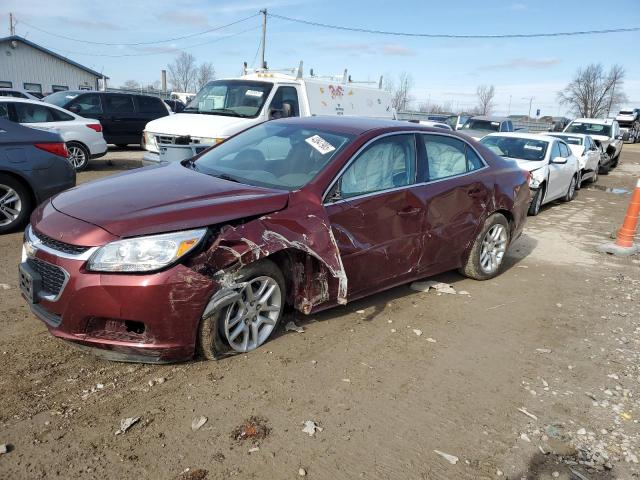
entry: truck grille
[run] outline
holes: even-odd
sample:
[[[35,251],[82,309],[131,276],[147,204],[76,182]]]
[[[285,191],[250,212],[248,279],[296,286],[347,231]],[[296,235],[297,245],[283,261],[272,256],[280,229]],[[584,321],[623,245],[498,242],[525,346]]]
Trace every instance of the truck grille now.
[[[175,141],[176,137],[171,135],[156,135],[155,138],[156,138],[156,142],[158,145],[163,144],[175,144]]]
[[[64,271],[60,268],[56,266],[40,260],[36,258],[30,258],[26,260],[29,267],[30,267],[42,277],[42,289],[44,294],[55,296],[59,295],[65,282],[66,277]]]
[[[79,255],[89,250],[89,247],[78,246],[59,241],[40,233],[36,233],[32,231],[34,236],[39,239],[42,244],[52,249],[66,254],[75,255]]]

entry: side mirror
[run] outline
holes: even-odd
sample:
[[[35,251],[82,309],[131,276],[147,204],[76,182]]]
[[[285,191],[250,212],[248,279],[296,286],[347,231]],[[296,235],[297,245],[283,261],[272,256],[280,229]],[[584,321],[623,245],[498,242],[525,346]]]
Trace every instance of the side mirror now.
[[[563,157],[559,156],[554,158],[551,161],[552,164],[565,164],[567,163],[567,159]]]

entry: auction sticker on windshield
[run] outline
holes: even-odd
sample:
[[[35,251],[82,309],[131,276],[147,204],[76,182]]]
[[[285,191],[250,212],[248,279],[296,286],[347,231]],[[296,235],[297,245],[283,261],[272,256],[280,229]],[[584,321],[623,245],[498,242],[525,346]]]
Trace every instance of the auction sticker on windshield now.
[[[245,94],[246,94],[246,96],[258,97],[262,97],[263,93],[262,91],[251,90],[247,90]]]
[[[543,148],[544,147],[538,146],[527,144],[522,148],[526,149],[538,151],[541,151]]]
[[[320,153],[324,155],[335,150],[335,147],[318,135],[315,135],[304,140]]]

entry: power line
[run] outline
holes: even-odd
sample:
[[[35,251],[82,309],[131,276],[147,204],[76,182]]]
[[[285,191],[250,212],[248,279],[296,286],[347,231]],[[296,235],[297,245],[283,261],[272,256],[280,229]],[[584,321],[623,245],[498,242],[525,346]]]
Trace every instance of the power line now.
[[[317,22],[289,17],[271,13],[266,14],[274,18],[295,22],[308,25],[339,30],[373,34],[397,36],[410,37],[435,38],[480,39],[521,38],[555,37],[600,34],[631,32],[640,31],[640,27],[621,28],[613,29],[578,31],[566,32],[544,33],[518,34],[439,34],[419,33],[399,32],[376,30],[353,27],[348,27]]]
[[[144,53],[120,54],[108,54],[90,53],[66,50],[60,50],[66,54],[82,55],[86,56],[103,57],[115,58],[128,57],[134,57],[158,55],[169,53],[174,53],[178,51],[189,49],[213,43],[229,38],[233,37],[261,28],[261,26],[259,25],[244,30],[208,41],[192,45],[171,49],[154,52]]]
[[[178,37],[154,41],[144,42],[122,43],[118,43],[98,42],[70,37],[45,30],[30,24],[21,20],[20,23],[21,23],[40,32],[59,38],[72,41],[89,44],[107,46],[138,46],[172,42],[206,34],[229,27],[248,20],[261,14],[257,13],[244,18],[240,19],[228,24],[216,27],[199,32]]]

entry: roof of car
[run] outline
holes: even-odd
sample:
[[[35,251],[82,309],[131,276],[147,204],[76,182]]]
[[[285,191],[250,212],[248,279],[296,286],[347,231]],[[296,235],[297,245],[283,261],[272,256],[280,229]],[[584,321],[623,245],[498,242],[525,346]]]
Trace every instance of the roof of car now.
[[[418,124],[405,121],[401,121],[390,119],[378,119],[365,117],[347,116],[313,116],[309,117],[294,117],[277,120],[274,122],[295,124],[314,128],[323,129],[357,135],[375,129],[387,129],[391,128],[398,129],[414,130],[418,129],[428,131],[438,131],[442,132],[442,129],[422,126]]]
[[[12,97],[6,97],[2,96],[4,97],[0,97],[0,101],[6,102],[27,103],[39,105],[46,105],[42,102],[43,101],[24,98]],[[50,104],[46,104],[47,107]]]
[[[596,124],[607,125],[611,125],[615,119],[610,118],[606,119],[598,118],[575,118],[571,123],[579,122],[580,123],[587,123]]]
[[[483,115],[479,116],[472,116],[471,119],[478,120],[494,121],[495,122],[500,121],[498,122],[506,121],[510,120],[510,119],[506,117],[492,116],[486,116]]]
[[[486,136],[489,137],[497,137],[495,136],[503,137],[507,137],[527,139],[534,140],[541,140],[549,142],[556,140],[547,135],[535,133],[506,132],[494,132]]]
[[[161,98],[156,95],[134,92],[115,92],[111,91],[91,90],[64,90],[59,92],[53,92],[56,93],[61,93],[63,92],[69,94],[74,94],[81,95],[79,94],[98,93],[110,95],[126,95],[145,96],[155,98]]]

